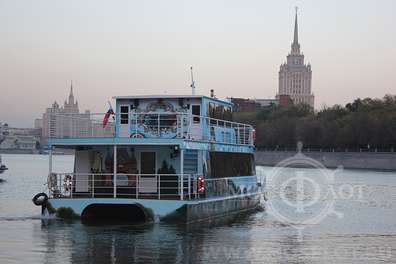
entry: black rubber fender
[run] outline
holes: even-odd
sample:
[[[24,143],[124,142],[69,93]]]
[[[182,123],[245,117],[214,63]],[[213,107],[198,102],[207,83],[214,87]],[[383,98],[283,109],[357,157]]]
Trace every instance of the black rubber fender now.
[[[41,206],[46,204],[48,200],[48,195],[45,193],[39,193],[37,194],[32,198],[32,202],[37,206]],[[40,199],[41,197],[45,197],[41,199]]]

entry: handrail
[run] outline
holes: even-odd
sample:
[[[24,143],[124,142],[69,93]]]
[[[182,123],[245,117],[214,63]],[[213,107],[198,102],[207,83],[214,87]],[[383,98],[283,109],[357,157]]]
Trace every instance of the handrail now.
[[[217,143],[225,143],[239,145],[248,145],[253,146],[253,126],[237,122],[180,112],[132,112],[126,114],[116,114],[112,116],[107,123],[103,124],[104,114],[53,114],[53,119],[57,121],[52,124],[49,118],[48,124],[44,125],[44,131],[48,131],[48,138],[113,138],[117,137],[162,138],[179,138],[196,141],[205,141]]]
[[[197,182],[199,175],[195,174],[135,174],[117,173],[117,177],[116,186],[114,186],[114,175],[111,173],[51,173],[48,178],[48,185],[49,193],[51,198],[121,198],[144,199],[173,200],[190,200],[207,198],[222,197],[251,193],[257,191],[257,177],[253,176],[218,178],[211,178],[205,179],[205,192],[201,193],[198,191]]]

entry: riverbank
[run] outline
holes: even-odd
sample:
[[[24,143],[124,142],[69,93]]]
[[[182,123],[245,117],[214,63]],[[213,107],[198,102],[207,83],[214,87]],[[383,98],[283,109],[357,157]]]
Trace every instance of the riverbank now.
[[[50,151],[46,150],[40,150],[22,149],[0,149],[0,154],[39,154],[48,155]],[[51,153],[54,155],[74,155],[74,150],[70,149],[62,149],[60,150],[55,150]]]
[[[336,168],[339,166],[349,169],[362,169],[373,170],[396,171],[396,152],[322,152],[316,151],[314,152],[303,152],[303,154],[321,163],[328,168]],[[295,155],[296,151],[256,151],[255,156],[256,164],[264,166],[274,166],[283,160],[291,157]]]
[[[0,154],[40,154],[40,152],[39,150],[27,149],[0,149]]]

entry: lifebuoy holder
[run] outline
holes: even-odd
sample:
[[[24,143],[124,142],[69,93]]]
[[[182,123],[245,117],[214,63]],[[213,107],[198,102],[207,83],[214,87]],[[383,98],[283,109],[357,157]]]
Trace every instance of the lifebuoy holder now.
[[[71,190],[72,182],[72,176],[70,175],[66,175],[64,178],[63,183],[64,181],[64,190],[65,192],[69,192]]]

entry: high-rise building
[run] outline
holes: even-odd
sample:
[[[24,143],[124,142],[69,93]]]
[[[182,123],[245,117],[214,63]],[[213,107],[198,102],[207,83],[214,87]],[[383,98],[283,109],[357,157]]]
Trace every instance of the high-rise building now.
[[[47,108],[43,115],[42,122],[42,137],[44,142],[51,137],[81,137],[88,136],[91,130],[90,113],[88,110],[80,114],[77,100],[75,101],[73,93],[73,87],[71,83],[71,85],[68,100],[65,100],[63,107],[59,105],[55,100],[51,107]]]
[[[300,50],[300,46],[298,38],[298,30],[297,7],[296,9],[295,20],[294,33],[294,37],[293,41],[291,45],[291,51],[287,57],[287,62],[280,66],[279,77],[279,92],[278,90],[277,98],[283,95],[288,95],[292,100],[294,104],[298,104],[302,103],[310,105],[313,109],[314,105],[314,96],[311,91],[312,75],[311,64],[304,64],[304,56]]]

